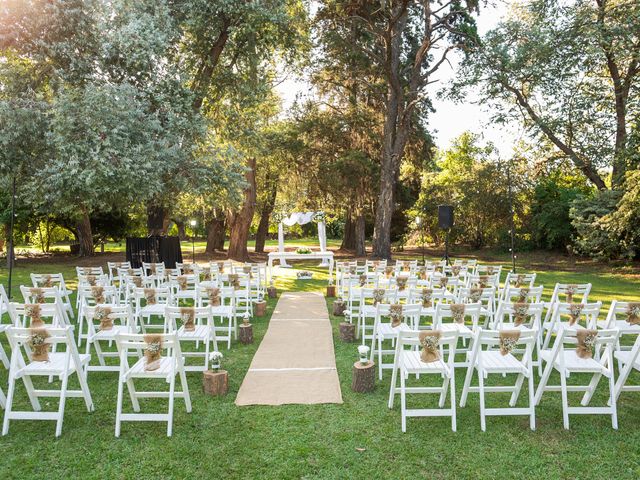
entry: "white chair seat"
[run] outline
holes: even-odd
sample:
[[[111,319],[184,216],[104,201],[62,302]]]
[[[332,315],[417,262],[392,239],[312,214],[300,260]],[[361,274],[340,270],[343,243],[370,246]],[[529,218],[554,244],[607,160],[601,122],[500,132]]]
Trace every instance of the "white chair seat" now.
[[[584,359],[577,356],[575,350],[564,350],[564,363],[566,370],[573,372],[583,372],[596,373],[600,372],[604,373],[606,370],[600,363],[592,358]],[[550,359],[552,354],[552,350],[544,350],[540,352],[540,354],[543,360],[547,363]],[[553,367],[559,368],[560,362],[560,358],[557,357]]]
[[[95,335],[93,336],[93,340],[110,340],[114,339],[116,334],[121,333],[132,333],[128,327],[124,326],[114,325],[112,329],[108,330],[101,330],[97,331]]]
[[[435,315],[435,307],[430,307],[426,308],[422,308],[421,312],[421,316],[425,316],[432,317]]]
[[[452,323],[443,323],[437,328],[445,332],[457,331],[459,334],[459,336],[466,336],[470,337],[472,334],[472,330],[468,326],[456,322]]]
[[[152,316],[150,315],[164,316],[166,308],[166,304],[155,304],[151,305],[147,305],[141,308],[139,314],[143,316]]]
[[[614,325],[608,326],[606,320],[597,321],[597,327],[601,329],[614,328],[619,329],[621,334],[640,334],[640,325],[633,325],[629,324],[626,320],[615,320]]]
[[[378,325],[378,334],[383,337],[383,339],[396,337],[399,331],[406,331],[410,330],[406,324],[402,323],[396,327],[392,327],[391,324],[383,323]]]
[[[233,310],[231,306],[224,306],[220,305],[222,306],[216,306],[212,307],[212,316],[229,316],[233,314]]]
[[[421,360],[421,351],[403,351],[401,354],[400,365],[403,370],[408,373],[442,373],[449,377],[449,372],[450,370],[447,364],[443,362],[441,357],[438,361],[426,363]]]
[[[163,377],[169,377],[171,374],[173,358],[169,357],[160,357],[160,364],[158,369],[151,371],[144,370],[146,363],[146,358],[143,357],[138,360],[129,370],[125,375],[129,378],[140,378]]]
[[[526,373],[526,370],[522,363],[510,353],[503,356],[499,350],[485,350],[478,352],[478,358],[476,362],[476,367],[482,364],[481,370],[488,373],[496,372],[503,373]],[[469,358],[472,353],[468,353]]]
[[[632,350],[619,350],[614,352],[614,357],[618,360],[625,364],[629,363],[633,354]],[[640,358],[639,356],[634,364],[634,368],[640,370]]]
[[[185,299],[195,299],[196,297],[196,291],[194,290],[184,290],[180,291],[179,289],[173,296],[174,298]]]
[[[65,370],[65,362],[66,354],[63,352],[49,352],[49,362],[44,362],[38,361],[29,363],[24,367],[20,369],[20,373],[25,373],[29,375],[57,375],[62,374]],[[79,354],[80,361],[82,365],[88,364],[90,360],[90,354]],[[68,373],[70,374],[76,371],[72,361],[70,363]]]
[[[548,322],[544,322],[543,326],[544,330],[548,330],[552,328],[552,324],[553,326],[553,331],[555,332],[559,331],[561,326],[564,328],[569,328],[578,330],[586,328],[581,325],[577,323],[571,326],[570,327],[569,322],[554,322],[556,323]]]
[[[186,340],[190,339],[197,340],[202,340],[206,338],[208,333],[208,325],[196,325],[195,330],[191,331],[186,331],[184,325],[178,329],[177,333],[180,340]]]

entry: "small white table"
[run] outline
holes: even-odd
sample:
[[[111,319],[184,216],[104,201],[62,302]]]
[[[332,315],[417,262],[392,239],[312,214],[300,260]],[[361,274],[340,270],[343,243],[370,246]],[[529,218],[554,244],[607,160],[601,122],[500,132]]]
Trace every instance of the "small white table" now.
[[[317,259],[321,260],[320,266],[329,266],[329,277],[332,277],[334,265],[334,253],[330,251],[325,251],[323,252],[316,252],[301,254],[294,252],[269,252],[268,257],[269,277],[271,278],[272,274],[271,273],[274,260],[278,260],[278,261],[282,267],[288,266],[285,260],[310,260]]]

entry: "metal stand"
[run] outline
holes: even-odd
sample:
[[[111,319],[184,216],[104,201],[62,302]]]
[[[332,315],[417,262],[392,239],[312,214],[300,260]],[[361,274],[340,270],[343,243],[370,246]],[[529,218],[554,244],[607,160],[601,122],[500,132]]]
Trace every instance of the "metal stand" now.
[[[445,252],[443,258],[442,256],[442,260],[444,260],[446,265],[448,266],[450,265],[449,250],[449,230],[448,228],[445,232]]]
[[[11,216],[10,223],[10,228],[8,242],[8,253],[7,257],[9,270],[8,275],[7,296],[10,301],[12,297],[12,274],[15,261],[14,248],[14,228],[15,212],[16,190],[16,177],[14,173],[12,184]]]

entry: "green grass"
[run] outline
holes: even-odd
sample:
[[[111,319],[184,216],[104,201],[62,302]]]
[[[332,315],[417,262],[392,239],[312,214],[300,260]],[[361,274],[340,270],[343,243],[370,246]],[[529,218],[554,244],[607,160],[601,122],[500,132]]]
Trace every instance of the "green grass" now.
[[[173,438],[167,439],[163,423],[124,423],[121,438],[114,438],[114,425],[117,382],[115,373],[92,373],[88,379],[97,411],[87,414],[81,399],[68,399],[62,438],[54,439],[54,422],[13,422],[8,436],[0,438],[0,479],[8,478],[189,478],[451,478],[638,478],[640,474],[640,394],[624,393],[619,402],[619,431],[612,430],[609,416],[572,416],[570,431],[563,430],[560,394],[547,393],[537,411],[537,431],[530,432],[526,417],[490,417],[485,434],[480,429],[478,398],[472,394],[466,407],[458,410],[458,433],[451,432],[448,418],[409,418],[407,434],[401,433],[399,406],[387,410],[389,371],[372,394],[357,394],[350,391],[352,365],[357,356],[356,345],[340,342],[337,332],[341,318],[332,317],[337,365],[344,405],[294,405],[275,407],[236,407],[233,400],[268,325],[268,319],[254,319],[255,344],[247,346],[234,343],[230,352],[223,347],[224,367],[230,373],[230,392],[225,398],[210,398],[201,393],[201,374],[188,373],[194,412],[186,414],[182,403],[176,402]],[[640,299],[637,281],[626,275],[539,271],[538,280],[550,290],[556,281],[593,282],[593,297],[608,304],[613,298]],[[295,265],[315,272],[314,280],[295,280],[295,269],[279,271],[278,290],[322,290],[326,284],[326,271],[309,262]],[[31,269],[17,268],[17,284],[28,283],[28,271],[59,272],[72,279],[76,275],[69,266],[38,264]],[[506,397],[489,396],[488,406],[505,405]],[[457,372],[457,396],[460,396],[464,372]],[[25,407],[26,395],[20,387],[17,402]],[[1,385],[6,385],[6,371],[0,370]],[[159,401],[146,401],[143,405],[162,406]],[[268,316],[277,302],[269,299]],[[6,270],[0,270],[0,279],[4,284]],[[603,399],[602,382],[596,400]],[[330,313],[332,300],[327,301]]]

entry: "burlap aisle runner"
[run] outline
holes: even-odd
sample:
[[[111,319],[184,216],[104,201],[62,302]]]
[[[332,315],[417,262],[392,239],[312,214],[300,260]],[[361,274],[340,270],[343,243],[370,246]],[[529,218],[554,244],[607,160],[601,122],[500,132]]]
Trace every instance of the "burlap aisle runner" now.
[[[336,369],[332,330],[324,297],[319,293],[299,292],[288,292],[281,295],[270,322],[267,332],[254,357],[236,398],[236,404],[240,406],[247,405],[316,404],[327,403],[343,403],[339,381]]]

